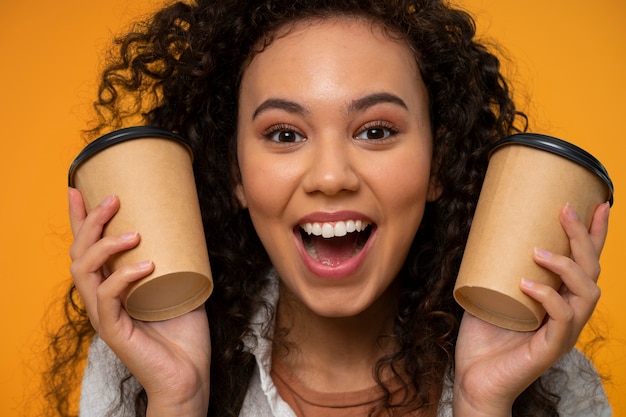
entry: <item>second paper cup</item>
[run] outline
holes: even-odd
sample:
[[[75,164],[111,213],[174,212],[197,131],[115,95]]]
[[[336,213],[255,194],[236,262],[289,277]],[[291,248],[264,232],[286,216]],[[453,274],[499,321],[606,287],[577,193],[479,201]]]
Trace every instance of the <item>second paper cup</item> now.
[[[525,278],[546,284],[557,290],[562,282],[557,275],[536,264],[532,258],[535,246],[565,256],[570,256],[569,240],[559,221],[559,212],[568,202],[588,228],[595,209],[600,204],[613,199],[613,186],[606,170],[598,160],[582,149],[570,143],[550,136],[526,133],[514,135],[496,143],[491,153],[489,163],[454,290],[454,297],[465,310],[486,321],[504,328],[522,331],[531,331],[540,327],[546,312],[540,304],[520,290],[520,280]]]
[[[111,194],[116,194],[120,200],[120,209],[104,229],[104,236],[115,235],[135,231],[139,232],[141,240],[137,247],[112,257],[108,263],[113,272],[122,266],[149,260],[154,262],[155,268],[153,272],[130,287],[125,298],[125,308],[133,318],[146,321],[164,320],[185,314],[203,304],[212,292],[213,284],[193,172],[191,151],[181,138],[163,129],[142,126],[118,130],[103,136],[86,146],[73,162],[69,174],[69,184],[81,191],[88,212]]]

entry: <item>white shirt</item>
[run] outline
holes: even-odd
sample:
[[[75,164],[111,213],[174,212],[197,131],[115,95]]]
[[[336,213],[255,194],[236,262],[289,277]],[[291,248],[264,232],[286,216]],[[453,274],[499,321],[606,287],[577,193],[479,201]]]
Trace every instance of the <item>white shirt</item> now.
[[[80,417],[102,417],[114,407],[118,407],[113,415],[117,417],[134,415],[133,397],[120,402],[119,383],[128,373],[127,369],[102,340],[96,335],[91,345],[82,385],[80,404]],[[610,417],[612,412],[600,380],[593,366],[582,353],[575,349],[566,355],[556,364],[562,371],[552,382],[551,390],[560,395],[559,414],[563,417]],[[245,341],[248,348],[255,356],[257,365],[255,369],[239,417],[296,417],[296,415],[278,393],[270,375],[271,367],[272,343],[261,335],[270,334],[274,319],[264,311],[258,311],[252,322],[252,333],[249,339]],[[437,417],[452,417],[452,384],[450,379],[446,378]],[[276,279],[267,291],[266,298],[269,303],[275,305],[278,298],[278,280]],[[136,389],[140,389],[138,382],[131,377],[131,386]]]

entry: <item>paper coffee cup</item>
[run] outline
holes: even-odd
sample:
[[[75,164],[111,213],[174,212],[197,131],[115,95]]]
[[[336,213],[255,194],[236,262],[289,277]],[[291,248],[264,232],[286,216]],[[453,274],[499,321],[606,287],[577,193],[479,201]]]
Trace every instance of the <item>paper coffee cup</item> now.
[[[491,152],[489,163],[454,290],[454,298],[467,311],[485,321],[504,328],[522,331],[532,331],[540,326],[546,313],[541,305],[519,289],[521,278],[532,279],[558,289],[562,282],[557,275],[537,265],[532,257],[535,246],[555,253],[570,256],[569,240],[559,221],[559,212],[568,202],[589,228],[595,208],[601,203],[613,201],[613,186],[606,170],[598,160],[582,149],[563,140],[539,134],[518,134],[496,142]]]
[[[184,314],[203,304],[212,292],[213,284],[192,166],[193,156],[190,149],[181,138],[165,130],[144,126],[123,129],[104,135],[85,147],[71,165],[69,172],[69,185],[81,191],[88,212],[111,194],[116,194],[120,200],[119,211],[105,227],[103,235],[107,236],[136,231],[141,235],[141,241],[137,247],[114,256],[109,261],[108,266],[113,272],[122,266],[148,260],[154,261],[155,269],[150,275],[133,284],[129,289],[124,300],[125,308],[133,318],[146,321],[164,320]]]

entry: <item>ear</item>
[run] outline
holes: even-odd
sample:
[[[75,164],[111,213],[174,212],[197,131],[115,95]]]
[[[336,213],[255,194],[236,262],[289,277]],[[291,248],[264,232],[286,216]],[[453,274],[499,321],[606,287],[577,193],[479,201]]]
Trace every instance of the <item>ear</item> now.
[[[235,196],[241,207],[242,208],[246,209],[248,205],[243,186],[241,183],[238,183],[235,188],[234,191]]]

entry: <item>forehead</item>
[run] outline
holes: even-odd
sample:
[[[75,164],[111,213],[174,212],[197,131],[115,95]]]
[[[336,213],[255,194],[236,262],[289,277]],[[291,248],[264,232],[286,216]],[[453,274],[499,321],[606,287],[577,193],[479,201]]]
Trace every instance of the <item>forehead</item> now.
[[[329,89],[343,88],[349,85],[373,90],[394,85],[401,89],[421,84],[416,56],[407,43],[383,28],[380,24],[358,18],[341,17],[337,18],[300,21],[281,28],[276,32],[273,40],[260,52],[254,55],[244,70],[241,88],[291,88],[293,92],[315,82],[318,91],[324,82]]]
[[[301,19],[281,25],[270,33],[266,38],[258,42],[256,50],[248,61],[248,65],[260,54],[270,49],[282,48],[295,46],[308,38],[317,38],[320,45],[324,39],[331,38],[334,33],[343,32],[347,34],[367,34],[360,44],[374,48],[381,44],[394,44],[399,49],[403,49],[414,61],[416,56],[412,52],[407,42],[398,34],[384,26],[380,23],[364,17],[350,16],[335,16],[333,17],[321,17]]]

